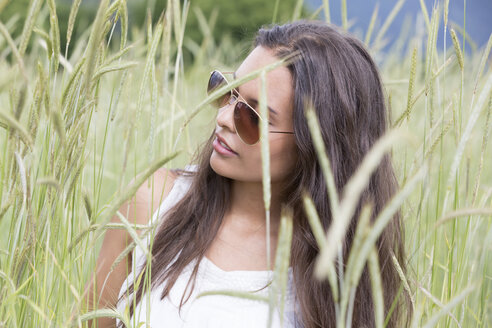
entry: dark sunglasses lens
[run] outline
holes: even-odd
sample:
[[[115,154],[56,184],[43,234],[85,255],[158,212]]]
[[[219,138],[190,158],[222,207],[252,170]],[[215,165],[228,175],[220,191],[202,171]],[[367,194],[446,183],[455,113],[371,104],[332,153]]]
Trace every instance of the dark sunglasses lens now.
[[[227,84],[227,82],[224,78],[220,72],[214,71],[210,76],[207,88],[207,94],[211,94],[214,90],[219,88]],[[213,105],[220,108],[226,105],[229,100],[230,96],[230,92],[227,92],[227,93],[218,98],[212,102]]]
[[[236,129],[238,134],[244,142],[248,144],[252,144],[256,143],[259,139],[259,118],[253,110],[249,106],[244,103],[239,101],[236,105],[234,111],[234,121]]]

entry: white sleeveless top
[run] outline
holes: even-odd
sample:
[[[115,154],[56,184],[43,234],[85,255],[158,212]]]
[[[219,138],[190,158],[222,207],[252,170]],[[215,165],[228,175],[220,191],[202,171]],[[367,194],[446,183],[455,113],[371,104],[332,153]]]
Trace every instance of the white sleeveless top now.
[[[245,270],[225,271],[218,267],[205,256],[200,263],[193,292],[188,300],[183,305],[179,314],[179,304],[197,259],[191,261],[183,270],[168,294],[163,300],[160,299],[164,286],[159,286],[143,296],[136,308],[133,316],[130,321],[131,327],[138,327],[140,322],[148,323],[148,327],[183,328],[235,328],[267,327],[269,307],[267,303],[258,300],[244,299],[235,296],[215,295],[209,295],[196,298],[200,292],[218,290],[253,291],[255,295],[268,297],[270,286],[259,291],[255,291],[264,287],[273,277],[273,271],[253,271]],[[302,327],[294,314],[295,294],[292,283],[292,267],[288,269],[288,285],[284,308],[284,322],[281,327],[279,308],[274,310],[272,327],[276,328],[283,327]],[[186,194],[191,184],[192,178],[179,175],[176,179],[170,192],[154,213],[151,222],[154,222],[177,203]],[[137,246],[132,254],[133,263],[136,263],[136,271],[139,272],[145,263],[145,256],[141,248]],[[133,272],[131,272],[121,286],[119,296],[123,295],[133,281]],[[125,299],[117,305],[117,310],[123,314],[127,305]],[[198,165],[188,165],[184,169],[195,171]],[[143,240],[145,245],[149,245],[149,233]],[[185,301],[189,293],[192,282],[186,291]],[[120,320],[116,319],[117,325]]]

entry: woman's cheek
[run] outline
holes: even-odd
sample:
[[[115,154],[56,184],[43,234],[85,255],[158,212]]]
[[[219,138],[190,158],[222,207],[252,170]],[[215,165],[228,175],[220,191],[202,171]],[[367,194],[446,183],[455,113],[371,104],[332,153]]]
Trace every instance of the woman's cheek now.
[[[281,181],[289,178],[289,176],[294,168],[297,160],[297,153],[295,149],[292,145],[284,145],[284,147],[280,147],[276,148],[272,147],[270,153],[270,165],[272,182],[275,181]]]

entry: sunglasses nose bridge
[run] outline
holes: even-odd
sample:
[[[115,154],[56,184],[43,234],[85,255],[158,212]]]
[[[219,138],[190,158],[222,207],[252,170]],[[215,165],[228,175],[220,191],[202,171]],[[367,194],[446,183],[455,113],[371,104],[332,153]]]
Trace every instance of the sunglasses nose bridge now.
[[[223,127],[227,127],[237,135],[242,142],[248,145],[254,145],[259,141],[258,130],[258,123],[248,117],[251,115],[258,117],[256,120],[262,120],[261,116],[238,95],[235,94],[236,91],[231,91],[226,97],[224,105],[220,104],[224,102],[217,102],[214,104],[218,107],[217,120],[217,124]],[[223,74],[217,71],[212,72],[210,79],[207,92],[209,93],[218,88],[223,83],[229,84],[223,75]],[[232,119],[230,116],[224,116],[228,106],[232,106],[232,111],[227,115],[232,115]],[[249,111],[253,113],[245,114],[245,107],[247,107],[247,112]]]
[[[225,105],[218,109],[217,118],[216,117],[218,126],[227,127],[232,131],[236,133],[237,133],[234,118],[234,110],[237,103],[237,99],[231,102],[232,96],[231,98]]]

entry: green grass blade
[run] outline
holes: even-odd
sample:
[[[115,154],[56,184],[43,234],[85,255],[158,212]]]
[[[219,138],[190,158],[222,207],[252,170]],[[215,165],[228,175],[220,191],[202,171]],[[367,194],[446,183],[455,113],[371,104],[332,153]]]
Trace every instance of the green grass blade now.
[[[36,22],[36,20],[41,9],[43,2],[42,0],[33,0],[30,4],[27,17],[26,17],[21,37],[19,48],[19,52],[20,56],[24,56],[26,50],[32,33],[33,28]]]
[[[367,185],[370,177],[379,164],[383,157],[397,141],[401,139],[402,135],[396,131],[391,131],[377,141],[369,152],[365,157],[357,170],[344,187],[342,200],[341,200],[338,213],[334,218],[331,226],[327,233],[325,246],[320,254],[316,264],[315,274],[320,279],[326,277],[327,266],[335,257],[338,247],[344,238],[345,234],[362,192]]]

